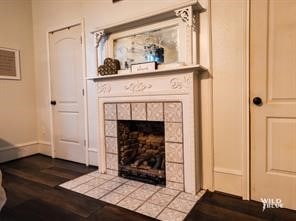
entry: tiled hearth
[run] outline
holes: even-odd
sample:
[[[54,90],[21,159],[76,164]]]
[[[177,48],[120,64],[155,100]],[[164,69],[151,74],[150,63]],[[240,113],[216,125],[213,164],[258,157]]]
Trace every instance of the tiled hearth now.
[[[104,103],[104,120],[106,155],[106,168],[108,174],[118,175],[118,145],[117,136],[118,138],[117,120],[130,120],[153,121],[160,121],[164,122],[165,128],[165,160],[166,182],[166,187],[182,191],[184,191],[184,167],[183,144],[183,123],[182,102],[126,102],[124,103]]]
[[[195,195],[172,189],[166,188],[126,179],[107,174],[102,174],[96,171],[59,185],[62,187],[88,196],[97,199],[143,214],[160,220],[173,221],[179,221],[183,220],[195,204],[201,197],[204,193],[204,191],[200,191],[197,195]]]

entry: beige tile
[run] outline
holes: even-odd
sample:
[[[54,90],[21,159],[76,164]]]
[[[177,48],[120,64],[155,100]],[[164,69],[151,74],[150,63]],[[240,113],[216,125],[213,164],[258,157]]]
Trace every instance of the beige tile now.
[[[118,156],[117,154],[113,154],[107,153],[106,156],[106,165],[107,169],[116,170],[118,170]]]
[[[85,193],[85,195],[89,196],[93,198],[98,199],[103,196],[107,194],[108,192],[109,194],[109,190],[103,189],[99,187],[97,187]]]
[[[107,181],[107,182],[101,185],[100,187],[107,190],[113,190],[121,185],[121,183],[111,181]]]
[[[118,176],[118,170],[106,169],[106,173],[109,175]]]
[[[95,178],[92,176],[86,175],[82,175],[84,176],[81,176],[71,181],[74,186],[78,186],[79,185],[87,182]]]
[[[147,103],[147,120],[152,121],[164,121],[163,116],[164,115],[163,112],[163,103],[159,102],[157,103]]]
[[[106,152],[109,153],[113,153],[117,154],[118,152],[118,145],[117,138],[115,137],[107,137],[105,138]]]
[[[120,103],[118,104],[117,105],[117,116],[118,120],[131,120],[131,112],[130,103]]]
[[[137,187],[139,187],[143,185],[144,185],[144,183],[132,180],[129,180],[126,184]]]
[[[178,198],[175,199],[170,203],[168,207],[172,209],[180,211],[185,213],[189,213],[191,209],[192,209],[196,202],[182,199]]]
[[[183,144],[181,143],[172,143],[166,142],[165,147],[166,148],[165,153],[166,161],[168,162],[172,162],[183,163]]]
[[[175,197],[171,195],[163,194],[158,192],[154,194],[148,201],[150,203],[151,203],[161,206],[167,206],[174,198]]]
[[[73,180],[75,182],[83,183],[88,181],[94,178],[93,176],[86,175],[82,175],[84,176],[81,176]]]
[[[136,190],[138,187],[132,186],[126,184],[122,184],[124,185],[120,186],[113,191],[119,193],[123,195],[127,195]]]
[[[187,214],[185,213],[184,213],[174,210],[167,208],[165,209],[161,212],[161,214],[156,218],[162,221],[183,221],[185,218]]]
[[[159,192],[159,193],[175,196],[176,196],[181,192],[178,190],[166,188],[162,188]]]
[[[105,120],[117,120],[116,104],[104,104],[104,112]]]
[[[117,121],[111,121],[105,120],[105,136],[117,137]]]
[[[101,173],[97,170],[88,174],[87,175],[94,177],[98,177],[100,174]]]
[[[121,183],[125,183],[129,181],[130,180],[120,177],[116,176],[116,177],[112,179],[112,181]]]
[[[101,175],[97,176],[103,179],[110,180],[114,178],[116,176],[113,175],[102,173],[99,174]]]
[[[191,194],[189,193],[187,193],[183,192],[179,194],[177,198],[188,200],[196,202],[196,201],[200,199],[200,196]]]
[[[153,191],[155,192],[162,188],[162,187],[154,185],[149,184],[145,184],[140,188],[143,189]]]
[[[113,192],[110,193],[99,199],[101,200],[112,204],[116,204],[125,197],[124,195]]]
[[[130,210],[134,210],[138,208],[139,206],[143,204],[143,201],[138,200],[130,197],[126,197],[126,198],[119,202],[117,205]]]
[[[180,191],[184,191],[184,184],[182,183],[178,183],[167,181],[166,182],[166,187],[172,189],[178,190]]]
[[[167,181],[171,181],[181,183],[183,183],[184,175],[183,177],[184,172],[183,168],[183,164],[175,163],[166,162],[166,179]]]
[[[140,200],[145,201],[155,193],[155,191],[147,190],[143,189],[139,188],[141,189],[138,189],[134,192],[129,195],[130,197]]]
[[[133,103],[131,104],[132,108],[132,120],[146,120],[146,104],[144,103]]]
[[[164,207],[153,204],[147,202],[145,203],[141,206],[141,207],[136,210],[136,211],[140,213],[154,218],[158,216],[158,215],[164,208]]]
[[[95,187],[93,187],[93,186],[85,184],[82,184],[72,189],[72,191],[78,192],[79,193],[83,193],[87,192]]]
[[[84,175],[82,176],[81,176],[65,183],[61,184],[60,186],[67,189],[72,189],[91,180],[95,178],[94,177],[89,175]]]
[[[183,134],[182,123],[165,123],[165,140],[169,142],[183,142]]]
[[[96,187],[108,181],[108,180],[100,178],[101,177],[95,177],[95,178],[85,183],[85,184]]]
[[[67,189],[72,189],[77,186],[80,185],[72,181],[67,181],[69,182],[66,182],[62,184],[59,185],[59,186],[64,188]]]
[[[206,190],[201,190],[197,193],[197,197],[198,196],[201,198],[206,192]]]
[[[183,121],[182,110],[182,106],[181,102],[177,102],[175,103],[171,102],[167,102],[165,103],[164,104],[164,111],[165,121],[168,122],[181,122]]]

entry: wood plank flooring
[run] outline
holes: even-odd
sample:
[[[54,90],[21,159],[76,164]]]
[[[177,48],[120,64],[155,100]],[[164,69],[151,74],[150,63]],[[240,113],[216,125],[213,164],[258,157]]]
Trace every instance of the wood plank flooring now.
[[[97,169],[94,167],[87,167],[80,164],[62,160],[54,159],[38,154],[33,156],[2,164],[0,164],[0,168],[3,173],[3,185],[7,194],[8,200],[0,215],[0,221],[56,221],[62,220],[77,221],[83,220],[118,221],[141,221],[156,220],[146,216],[79,194],[62,188],[57,185]],[[284,209],[268,209],[262,212],[262,204],[254,201],[244,201],[237,197],[215,192],[207,192],[202,198],[194,207],[187,217],[186,221],[264,221],[268,220],[273,221],[296,221],[296,211]]]

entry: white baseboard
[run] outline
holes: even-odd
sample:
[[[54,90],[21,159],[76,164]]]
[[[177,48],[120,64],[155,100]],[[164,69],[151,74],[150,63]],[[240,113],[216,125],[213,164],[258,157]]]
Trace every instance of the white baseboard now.
[[[41,154],[46,155],[50,157],[52,156],[51,151],[51,145],[49,142],[43,141],[33,141],[31,142],[3,147],[0,147],[0,163],[1,163],[21,158],[40,153]],[[98,166],[98,156],[97,149],[93,148],[94,149],[89,149],[89,165]]]
[[[242,172],[238,170],[232,170],[224,168],[214,168],[214,188],[215,190],[239,196],[242,196]]]
[[[88,154],[89,161],[89,165],[96,166],[98,166],[98,154],[95,148],[95,152],[94,150],[90,150],[90,148]]]
[[[24,143],[0,148],[0,163],[9,161],[24,157],[36,154],[40,153],[39,152],[39,144],[37,141],[33,141],[33,142]]]
[[[42,154],[46,155],[51,157],[52,155],[51,148],[51,144],[49,142],[39,141],[39,153]]]

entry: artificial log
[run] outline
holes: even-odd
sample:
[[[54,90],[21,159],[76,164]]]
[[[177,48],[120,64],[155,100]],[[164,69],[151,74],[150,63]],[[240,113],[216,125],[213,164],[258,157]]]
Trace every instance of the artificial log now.
[[[163,156],[162,159],[161,167],[160,168],[161,170],[165,170],[165,156]]]
[[[137,151],[133,149],[125,149],[127,150],[121,151],[120,155],[122,156],[120,157],[125,157],[130,156],[133,152]]]
[[[121,159],[120,161],[121,165],[126,165],[133,161],[136,155],[136,151],[132,151],[130,155],[122,158]]]
[[[151,166],[147,165],[141,164],[138,168],[146,170],[150,170],[151,168]]]
[[[125,145],[120,147],[120,151],[123,152],[127,150],[131,149],[129,145]]]
[[[162,160],[162,156],[161,155],[157,155],[156,158],[156,162],[153,167],[153,169],[158,169],[161,165]]]
[[[157,125],[151,126],[150,127],[151,123],[147,124],[146,122],[140,123],[128,122],[124,122],[118,121],[119,157],[119,170],[120,174],[124,174],[128,176],[139,176],[139,180],[147,176],[147,180],[155,179],[157,180],[165,178],[165,148],[164,143],[163,128],[162,132]]]

